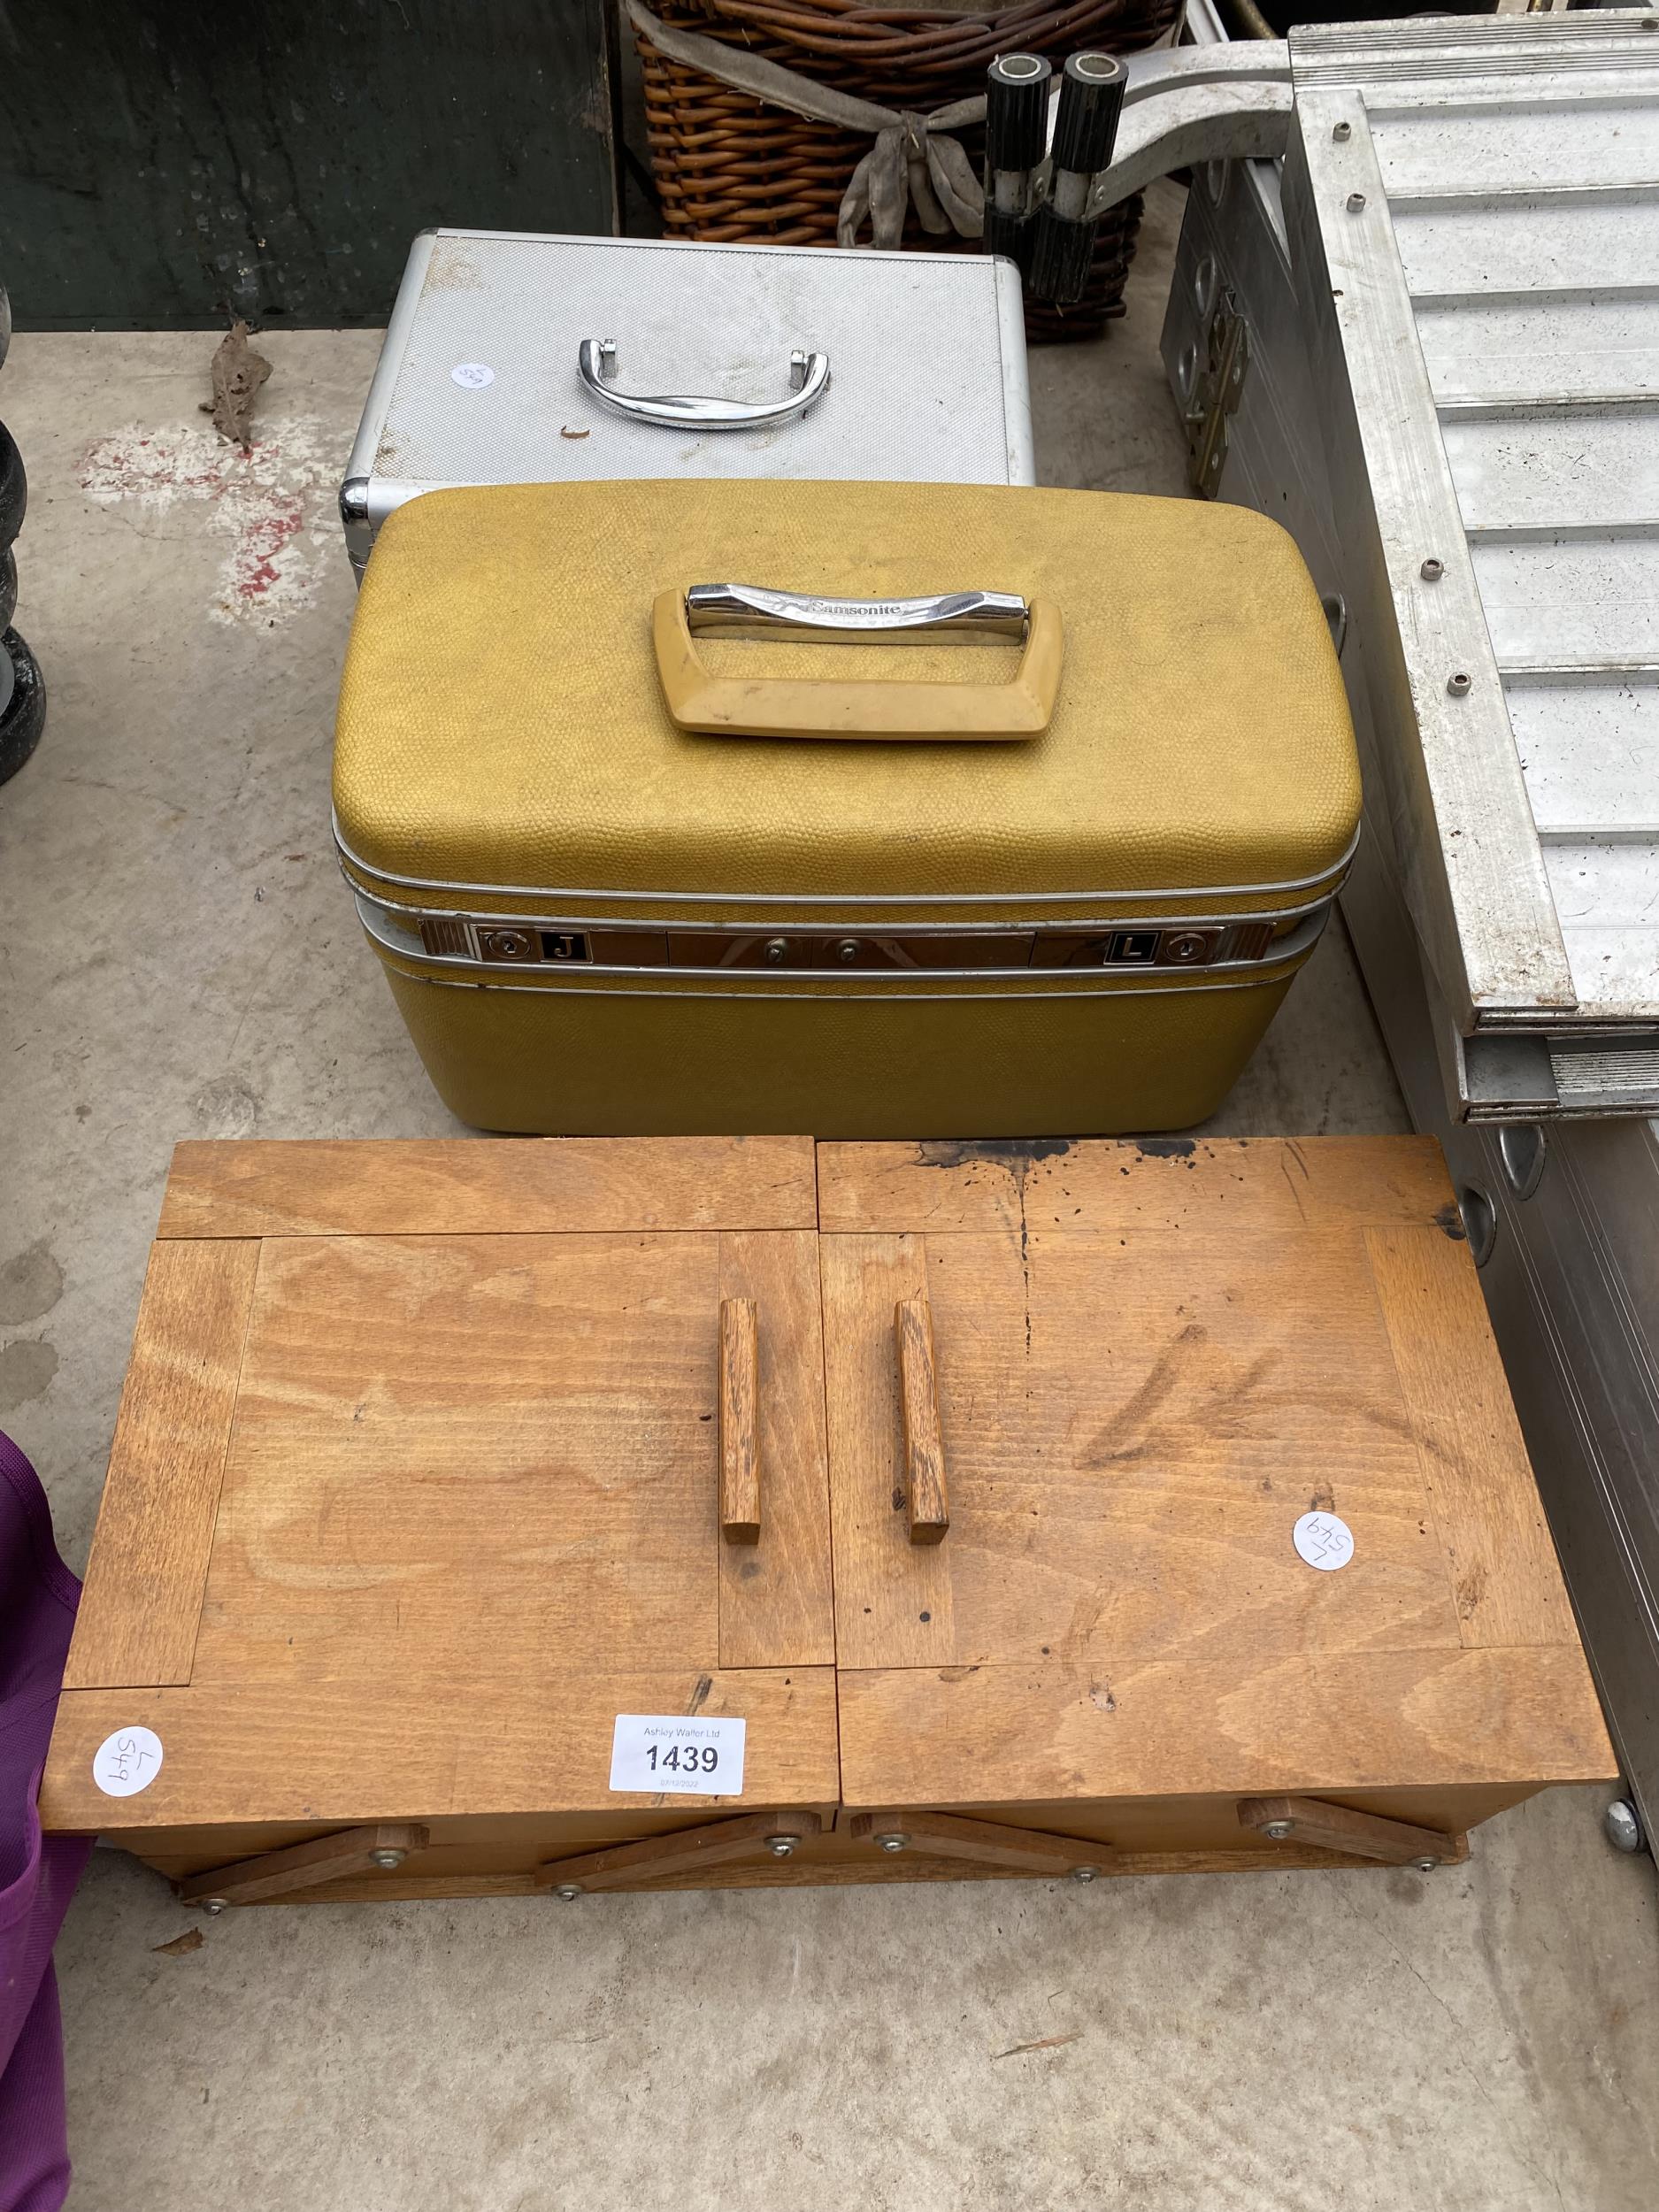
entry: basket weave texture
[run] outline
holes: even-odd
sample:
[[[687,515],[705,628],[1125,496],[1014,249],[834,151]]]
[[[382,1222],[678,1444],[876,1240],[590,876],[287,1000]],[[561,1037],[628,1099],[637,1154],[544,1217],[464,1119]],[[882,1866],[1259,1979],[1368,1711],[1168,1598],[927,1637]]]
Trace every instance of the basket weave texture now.
[[[1042,53],[1058,69],[1067,56],[1086,47],[1121,53],[1153,44],[1175,21],[1182,0],[1079,0],[1069,6],[1017,4],[994,15],[856,6],[848,0],[660,0],[654,12],[666,26],[737,46],[849,94],[921,112],[983,92],[988,64],[1001,52]],[[638,40],[652,165],[667,236],[702,241],[833,246],[841,195],[870,139],[772,106],[662,54],[641,35]],[[1141,213],[1138,196],[1108,212],[1099,226],[1088,289],[1082,303],[1064,310],[1027,301],[1027,323],[1033,336],[1088,335],[1122,309],[1121,295]],[[902,242],[911,249],[978,250],[978,242],[926,232],[910,206]],[[956,133],[977,170],[982,157],[983,129]]]

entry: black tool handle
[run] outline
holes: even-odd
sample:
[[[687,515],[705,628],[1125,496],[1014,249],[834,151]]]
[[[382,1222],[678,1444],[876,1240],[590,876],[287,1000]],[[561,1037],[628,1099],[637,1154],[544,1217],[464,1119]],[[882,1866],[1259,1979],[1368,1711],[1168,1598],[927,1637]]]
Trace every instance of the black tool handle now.
[[[1110,164],[1128,74],[1122,62],[1104,53],[1085,52],[1070,57],[1064,65],[1052,152],[1052,173],[1048,197],[1034,225],[1031,248],[1031,288],[1034,296],[1063,306],[1077,303],[1085,296],[1099,218],[1087,213],[1093,177]]]
[[[1051,65],[1042,57],[1018,53],[997,57],[987,69],[985,166],[987,197],[992,179],[997,172],[1029,173],[1041,163],[1046,150],[1046,127]]]
[[[1052,208],[1046,208],[1032,227],[1029,289],[1033,297],[1062,307],[1077,304],[1084,296],[1091,273],[1097,222],[1070,220],[1055,215]]]
[[[1110,164],[1128,74],[1123,62],[1102,52],[1085,52],[1070,57],[1064,65],[1053,148],[1055,171],[1082,173],[1090,176]]]
[[[996,209],[987,201],[984,215],[982,246],[984,252],[1013,259],[1024,268],[1029,264],[1032,226],[1029,217],[1009,214]]]
[[[1053,67],[1044,58],[1027,54],[998,56],[987,70],[986,149],[983,176],[985,204],[983,245],[987,252],[1005,255],[1027,270],[1031,259],[1032,220],[1037,204],[1036,179],[1046,152],[1048,97]]]

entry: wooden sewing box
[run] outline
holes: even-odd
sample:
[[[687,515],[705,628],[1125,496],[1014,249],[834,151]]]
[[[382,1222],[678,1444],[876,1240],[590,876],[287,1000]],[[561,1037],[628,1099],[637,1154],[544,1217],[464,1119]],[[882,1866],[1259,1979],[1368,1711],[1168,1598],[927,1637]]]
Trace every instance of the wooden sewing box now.
[[[48,1831],[105,1833],[206,1904],[857,1881],[1381,1864],[1435,1866],[1463,1856],[1467,1829],[1543,1787],[1616,1771],[1439,1148],[1428,1139],[825,1144],[796,1138],[185,1143],[165,1196],[41,1805]],[[618,1715],[743,1718],[741,1792],[719,1797],[610,1788]],[[153,1778],[111,1796],[106,1747],[155,1740]],[[1306,1516],[1352,1548],[1334,1570],[1296,1548]]]

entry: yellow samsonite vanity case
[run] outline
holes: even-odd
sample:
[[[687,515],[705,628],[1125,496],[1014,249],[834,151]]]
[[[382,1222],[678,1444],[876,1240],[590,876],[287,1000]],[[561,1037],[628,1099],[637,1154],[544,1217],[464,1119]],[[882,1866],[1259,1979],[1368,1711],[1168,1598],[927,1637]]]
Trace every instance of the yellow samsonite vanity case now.
[[[486,1129],[578,1133],[808,1130],[830,1137],[1027,1135],[1178,1129],[1210,1114],[1233,1081],[1323,927],[1357,834],[1360,780],[1342,685],[1318,596],[1287,534],[1242,509],[1165,499],[1019,488],[841,483],[636,482],[446,490],[410,502],[385,525],[365,580],[342,682],[334,766],[336,836],[362,919],[433,1082],[457,1116]]]

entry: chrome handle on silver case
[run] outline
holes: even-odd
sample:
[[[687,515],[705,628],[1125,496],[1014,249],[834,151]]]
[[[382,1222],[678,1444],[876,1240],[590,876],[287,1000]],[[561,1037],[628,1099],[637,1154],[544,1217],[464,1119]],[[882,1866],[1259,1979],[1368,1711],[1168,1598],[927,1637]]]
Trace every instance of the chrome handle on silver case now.
[[[634,420],[668,427],[721,431],[759,427],[790,420],[808,410],[829,386],[830,366],[828,355],[795,349],[790,356],[790,396],[776,402],[733,401],[710,396],[631,395],[614,389],[618,348],[615,339],[585,339],[579,346],[578,372],[583,388],[603,405]]]
[[[1029,603],[1018,595],[983,591],[961,591],[918,598],[872,600],[826,597],[731,583],[691,585],[684,596],[687,626],[693,632],[757,626],[826,631],[846,636],[934,631],[972,631],[1021,639],[1029,624]]]

